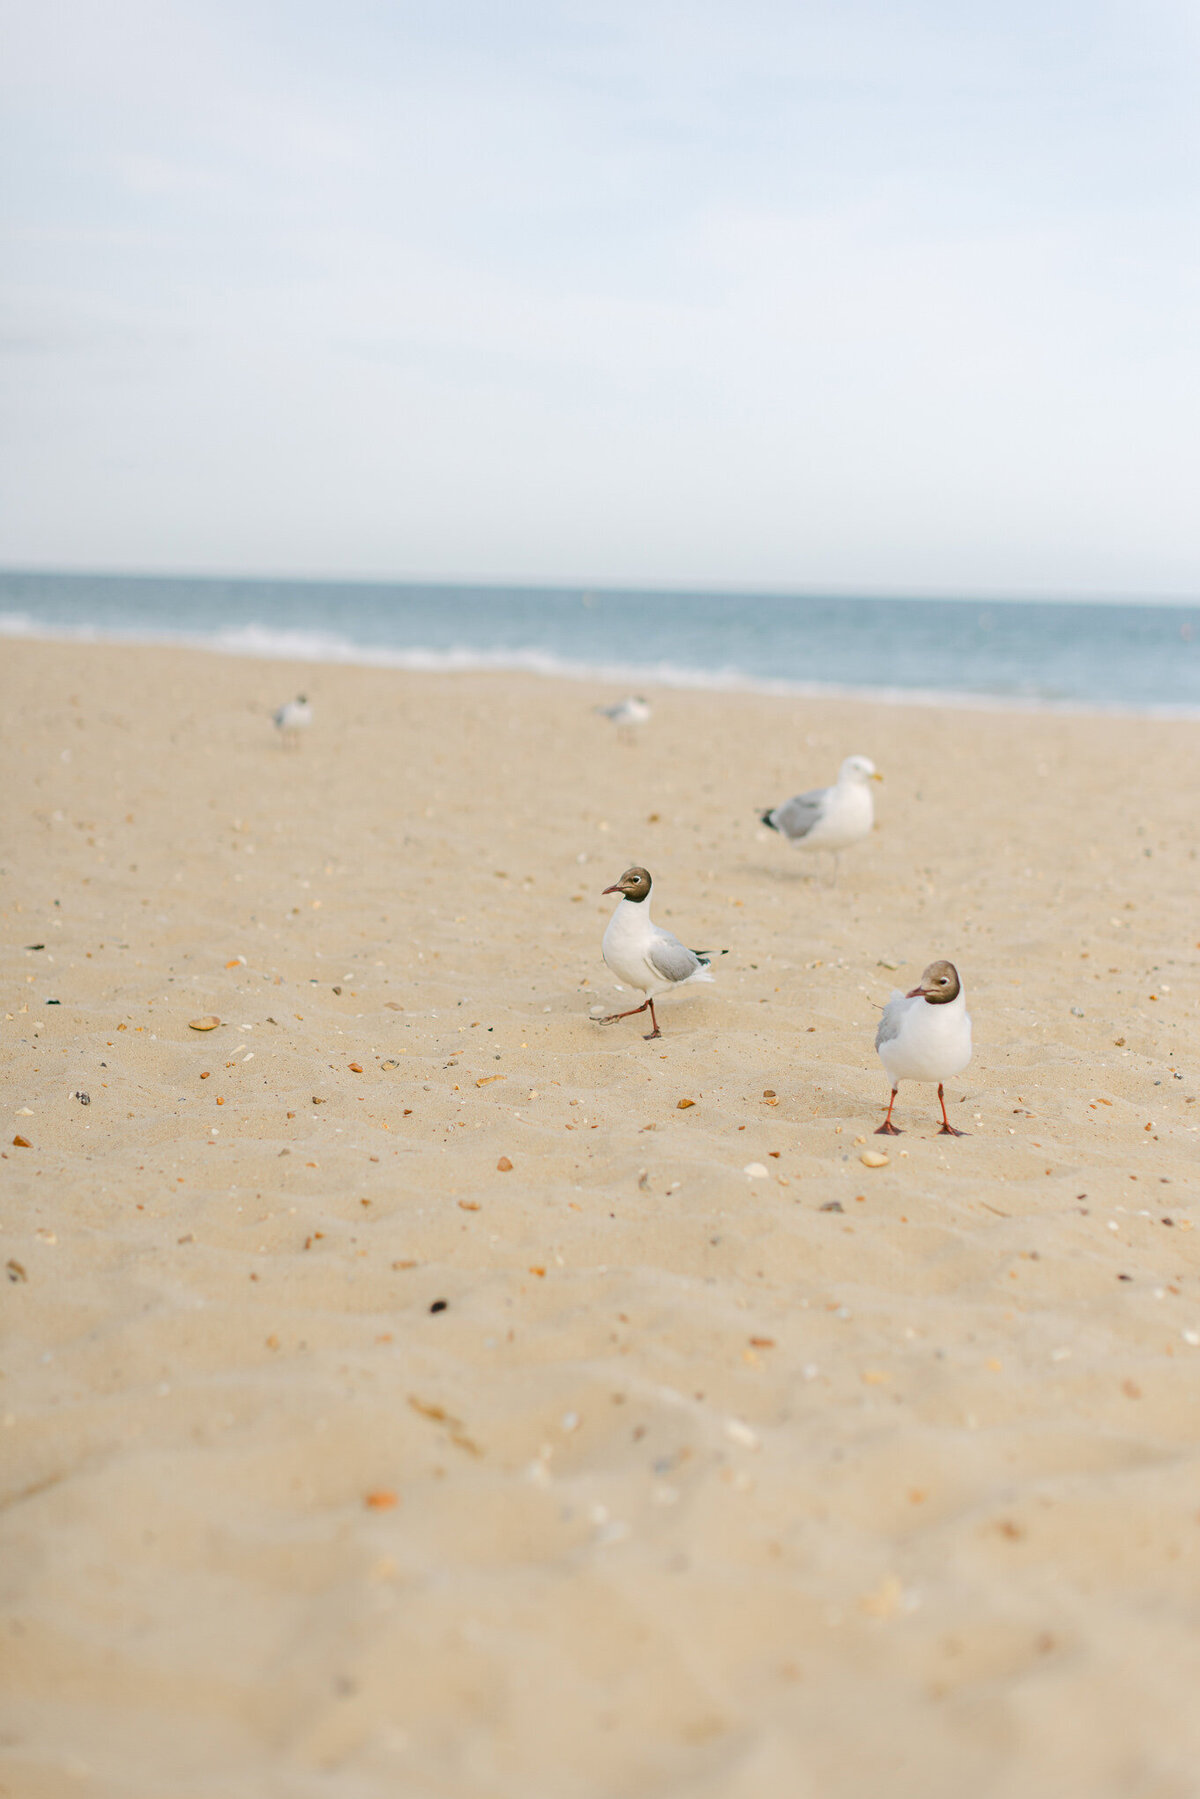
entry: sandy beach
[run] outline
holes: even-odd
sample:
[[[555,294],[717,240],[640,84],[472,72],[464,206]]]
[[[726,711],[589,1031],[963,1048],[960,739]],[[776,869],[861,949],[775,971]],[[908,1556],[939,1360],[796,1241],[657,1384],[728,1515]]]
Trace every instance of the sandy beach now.
[[[92,644],[3,645],[3,1461],[1,1794],[18,1799],[704,1799],[1190,1799],[1200,1792],[1200,925],[1196,776],[1200,723],[655,690],[653,721],[630,743],[591,711],[612,689],[505,674],[420,675]],[[872,1046],[878,1006],[939,955],[958,964],[975,1026],[975,1060],[946,1096],[962,1139],[939,1137],[933,1089],[902,1089],[897,1140],[875,1137],[888,1087]],[[712,981],[661,1003],[662,1040],[589,1017],[623,1000],[599,956],[610,885],[634,861],[653,872],[655,917],[690,943],[726,950]],[[842,856],[838,885],[757,822],[762,808],[829,779],[851,751],[883,770],[874,837]],[[316,717],[299,750],[282,749],[270,712],[304,690]]]

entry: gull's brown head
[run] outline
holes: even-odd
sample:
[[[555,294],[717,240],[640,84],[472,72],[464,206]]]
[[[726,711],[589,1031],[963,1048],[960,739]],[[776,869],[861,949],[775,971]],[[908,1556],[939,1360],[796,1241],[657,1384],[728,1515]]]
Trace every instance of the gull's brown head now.
[[[924,997],[927,1003],[933,1005],[949,1003],[957,997],[960,991],[960,981],[956,967],[948,960],[939,960],[930,964],[923,973],[919,985],[908,993],[907,997]]]
[[[617,883],[603,890],[605,894],[620,893],[627,899],[635,903],[640,903],[648,897],[651,889],[651,876],[645,868],[635,866],[626,870]]]

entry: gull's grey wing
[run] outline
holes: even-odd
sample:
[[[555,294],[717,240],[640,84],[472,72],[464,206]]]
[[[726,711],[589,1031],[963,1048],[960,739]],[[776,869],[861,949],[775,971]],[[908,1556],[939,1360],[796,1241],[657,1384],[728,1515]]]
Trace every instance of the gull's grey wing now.
[[[664,932],[655,938],[647,953],[647,958],[652,968],[664,979],[674,982],[681,982],[687,979],[703,965],[702,959],[671,934]]]
[[[817,789],[795,796],[776,809],[771,815],[776,829],[791,839],[799,839],[807,835],[823,814],[827,798],[828,789]]]
[[[884,1044],[896,1038],[900,1033],[904,1012],[904,995],[898,988],[884,1007],[877,1030],[875,1045],[877,1050]]]

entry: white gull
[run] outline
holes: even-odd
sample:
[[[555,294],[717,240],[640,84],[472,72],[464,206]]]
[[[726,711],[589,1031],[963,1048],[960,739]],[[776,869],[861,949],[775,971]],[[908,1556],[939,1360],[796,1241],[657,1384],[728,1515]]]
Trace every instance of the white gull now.
[[[649,1009],[653,1028],[646,1036],[647,1042],[661,1035],[654,1008],[654,998],[665,991],[696,981],[712,981],[708,958],[715,952],[690,950],[679,939],[653,922],[648,901],[652,883],[650,873],[637,865],[625,871],[619,882],[603,890],[607,894],[616,893],[622,896],[609,921],[602,942],[602,955],[607,965],[620,982],[646,995],[643,1005],[596,1020],[604,1025]]]
[[[311,725],[313,715],[311,706],[306,696],[302,694],[278,707],[273,716],[274,723],[281,735],[281,742],[286,746],[290,743],[299,746],[299,734]]]
[[[844,848],[867,837],[873,828],[874,806],[870,782],[883,780],[871,760],[862,755],[853,755],[843,760],[835,785],[801,793],[779,806],[762,814],[762,822],[798,848],[830,850],[836,855]]]
[[[900,1081],[936,1082],[943,1120],[939,1134],[964,1135],[949,1124],[946,1114],[943,1083],[967,1068],[972,1056],[972,1030],[958,973],[951,961],[937,960],[925,968],[918,986],[906,994],[896,989],[883,1009],[874,1044],[892,1085],[887,1115],[875,1134],[900,1135],[891,1117]]]
[[[594,708],[597,713],[622,728],[632,728],[648,722],[652,714],[650,705],[642,696],[628,695],[611,706],[598,706]]]

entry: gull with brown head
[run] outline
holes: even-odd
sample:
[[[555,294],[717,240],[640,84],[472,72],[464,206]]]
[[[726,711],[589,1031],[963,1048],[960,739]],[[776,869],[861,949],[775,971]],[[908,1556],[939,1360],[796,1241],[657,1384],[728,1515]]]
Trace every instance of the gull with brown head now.
[[[936,1083],[943,1116],[939,1134],[958,1136],[965,1134],[949,1124],[945,1109],[944,1082],[965,1070],[972,1056],[972,1029],[957,969],[949,960],[936,960],[926,968],[917,987],[906,993],[896,989],[883,1009],[875,1040],[875,1046],[892,1085],[886,1118],[875,1134],[900,1135],[891,1118],[901,1080]]]
[[[675,987],[713,979],[708,959],[715,952],[690,950],[679,939],[653,922],[648,904],[652,880],[646,868],[634,866],[626,870],[618,882],[602,891],[621,896],[604,934],[601,948],[605,963],[621,983],[647,995],[640,1006],[596,1020],[604,1025],[649,1010],[653,1029],[646,1036],[647,1042],[662,1035],[654,1010],[655,997]]]

